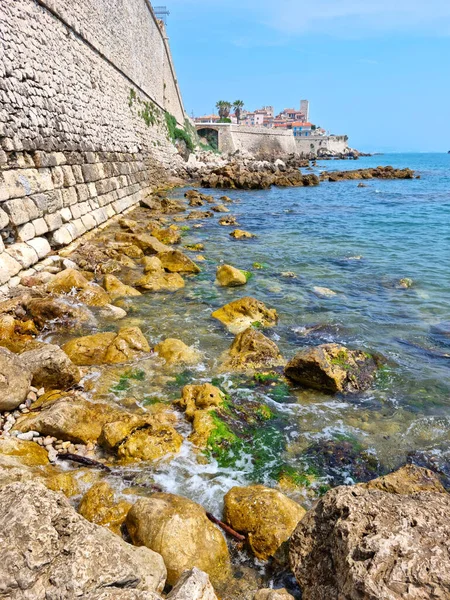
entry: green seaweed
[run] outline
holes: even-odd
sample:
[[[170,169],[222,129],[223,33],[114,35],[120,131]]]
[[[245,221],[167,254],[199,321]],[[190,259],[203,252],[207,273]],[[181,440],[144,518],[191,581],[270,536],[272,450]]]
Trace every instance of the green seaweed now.
[[[130,380],[139,381],[143,381],[145,378],[145,372],[141,370],[131,370],[124,373],[120,376],[119,381],[116,385],[110,388],[110,392],[116,392],[114,393],[126,391],[132,386]]]

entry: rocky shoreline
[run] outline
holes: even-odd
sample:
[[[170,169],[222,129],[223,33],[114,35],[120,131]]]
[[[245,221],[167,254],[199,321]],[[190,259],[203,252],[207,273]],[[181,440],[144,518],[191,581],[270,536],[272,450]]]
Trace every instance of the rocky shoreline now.
[[[0,305],[0,596],[15,599],[158,600],[287,600],[301,596],[305,600],[446,598],[450,593],[449,534],[446,516],[450,497],[435,473],[412,465],[362,484],[330,489],[308,511],[289,495],[289,487],[233,486],[225,496],[222,515],[209,515],[200,504],[131,475],[128,470],[175,460],[185,440],[194,446],[199,464],[229,456],[230,449],[241,448],[271,415],[268,405],[251,403],[236,410],[232,398],[214,379],[197,385],[177,379],[176,398],[156,399],[144,405],[130,395],[115,403],[101,389],[111,390],[111,372],[120,379],[115,389],[127,391],[128,381],[142,377],[136,366],[150,359],[155,379],[170,380],[172,374],[201,362],[201,350],[169,336],[152,346],[140,327],[130,319],[133,301],[148,294],[178,291],[201,275],[203,244],[181,247],[183,227],[202,228],[202,220],[216,217],[238,243],[247,244],[254,234],[239,229],[230,210],[234,201],[225,195],[219,199],[192,188],[182,200],[170,198],[170,190],[160,190],[127,215],[112,221],[105,229],[48,258],[20,278],[20,283]],[[301,349],[287,361],[274,341],[263,333],[278,323],[277,309],[242,293],[250,275],[235,266],[218,264],[215,284],[236,291],[236,297],[211,313],[211,322],[217,322],[235,338],[220,360],[223,372],[242,374],[266,385],[294,386],[346,395],[369,389],[379,366],[379,357],[334,343]],[[271,185],[317,185],[326,180],[415,177],[412,171],[387,168],[321,175],[302,174],[294,157],[268,164],[245,157],[231,161],[205,153],[187,163],[187,174],[205,187],[263,189]],[[269,589],[257,569],[250,567],[247,557],[269,566],[273,577],[288,584],[290,573],[298,580],[288,589]]]

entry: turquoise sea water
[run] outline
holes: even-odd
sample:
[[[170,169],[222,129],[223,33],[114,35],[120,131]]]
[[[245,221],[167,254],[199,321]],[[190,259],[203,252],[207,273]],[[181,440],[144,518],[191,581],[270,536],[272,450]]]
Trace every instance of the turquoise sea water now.
[[[149,294],[128,300],[129,316],[122,324],[138,324],[153,344],[167,337],[177,337],[203,351],[202,366],[180,375],[176,391],[173,382],[166,386],[151,361],[145,379],[133,382],[126,392],[143,401],[154,393],[164,398],[180,391],[183,383],[219,380],[237,406],[248,398],[266,402],[276,417],[255,433],[254,445],[260,444],[263,460],[258,462],[258,451],[235,456],[231,466],[215,462],[201,464],[188,441],[171,463],[135,469],[169,491],[185,494],[220,515],[222,498],[231,486],[259,482],[276,486],[281,464],[290,473],[303,474],[312,484],[303,490],[285,488],[307,506],[326,486],[365,480],[400,466],[411,456],[421,464],[433,465],[450,479],[449,456],[450,426],[450,155],[434,154],[379,155],[354,161],[322,161],[315,171],[352,169],[385,165],[413,168],[421,178],[412,180],[366,180],[367,187],[359,188],[358,181],[324,182],[318,187],[272,189],[265,191],[225,191],[236,202],[228,206],[242,228],[258,234],[256,240],[236,241],[229,237],[230,228],[218,226],[218,217],[201,221],[202,228],[187,230],[182,244],[204,243],[202,274],[186,279],[186,288],[174,294]],[[384,364],[372,389],[356,396],[333,396],[298,388],[255,386],[253,381],[220,372],[221,356],[234,339],[210,314],[224,303],[249,294],[278,309],[279,325],[263,332],[277,343],[286,359],[305,346],[335,342],[381,355]],[[218,263],[227,263],[254,273],[245,288],[219,288],[214,282]],[[331,297],[318,297],[313,288],[317,286],[329,288],[337,294]],[[403,277],[414,282],[407,290],[398,285]],[[219,199],[224,190],[202,190]],[[289,279],[280,273],[291,271],[297,276]],[[117,401],[126,393],[114,392]],[[187,436],[188,426],[179,425]],[[181,198],[185,189],[175,191]]]

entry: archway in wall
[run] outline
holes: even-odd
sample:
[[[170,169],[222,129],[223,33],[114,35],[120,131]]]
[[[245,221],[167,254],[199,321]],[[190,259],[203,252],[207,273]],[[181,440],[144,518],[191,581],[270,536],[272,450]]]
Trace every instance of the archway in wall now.
[[[210,128],[205,127],[197,130],[197,133],[200,139],[200,142],[211,147],[212,149],[217,150],[219,149],[219,134],[217,130]]]

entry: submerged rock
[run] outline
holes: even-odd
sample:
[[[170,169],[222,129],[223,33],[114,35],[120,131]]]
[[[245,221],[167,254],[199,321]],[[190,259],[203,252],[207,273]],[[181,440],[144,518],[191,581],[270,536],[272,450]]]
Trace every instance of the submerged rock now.
[[[162,557],[147,548],[134,548],[106,529],[90,523],[75,512],[63,495],[49,490],[38,482],[29,481],[7,485],[0,488],[0,529],[1,533],[0,558],[0,578],[2,595],[13,600],[31,599],[36,600],[86,598],[92,593],[105,590],[123,591],[124,585],[131,589],[151,592],[163,590],[166,576],[166,569]]]
[[[115,364],[125,362],[137,357],[144,352],[150,352],[150,348],[147,341],[139,328],[136,327],[120,328],[117,334],[110,332],[100,333],[82,337],[70,341],[63,346],[63,349],[75,365],[86,365]]]
[[[25,304],[26,313],[31,317],[38,328],[43,328],[49,321],[53,321],[53,327],[55,327],[55,321],[57,321],[56,327],[60,326],[72,329],[95,325],[95,320],[91,311],[83,306],[77,304],[69,298],[58,298],[47,297],[43,298],[30,298]]]
[[[228,352],[223,367],[224,369],[241,370],[269,368],[286,364],[276,344],[253,327],[249,328],[238,334],[235,338]]]
[[[292,536],[290,544],[290,560],[292,569],[301,587],[305,600],[326,600],[342,598],[353,600],[364,598],[388,598],[394,600],[424,600],[430,598],[447,598],[450,592],[450,526],[448,520],[448,513],[450,509],[450,495],[444,492],[414,491],[414,482],[406,487],[407,494],[395,493],[359,486],[336,488],[328,492],[301,521]],[[385,482],[380,485],[385,489]]]
[[[220,218],[218,222],[220,226],[233,226],[238,225],[238,223],[236,217],[231,215],[227,215]]]
[[[244,230],[237,229],[228,234],[232,237],[236,239],[249,239],[258,237],[255,234],[248,232]]]
[[[362,351],[350,350],[338,344],[331,343],[305,349],[297,353],[284,369],[287,377],[307,387],[331,392],[354,393],[368,389],[373,381],[377,366],[372,356]]]
[[[13,410],[25,401],[28,394],[32,378],[32,374],[23,364],[19,357],[5,348],[0,348],[0,411],[6,411]]]
[[[230,265],[225,265],[218,266],[216,273],[216,283],[222,286],[227,287],[234,287],[244,285],[247,283],[247,278],[245,274],[242,270],[236,268]]]
[[[134,545],[144,545],[161,555],[167,568],[167,581],[169,585],[175,585],[180,576],[187,570],[196,567],[206,572],[214,583],[225,580],[230,575],[230,561],[226,542],[220,530],[209,521],[203,508],[190,500],[176,495],[163,493],[155,493],[148,498],[138,500],[128,513],[126,524]]]
[[[201,353],[196,349],[185,344],[180,340],[173,338],[167,338],[167,339],[159,343],[155,346],[155,352],[157,352],[159,356],[165,360],[168,365],[180,364],[197,364],[201,359]]]
[[[78,511],[84,518],[93,523],[104,526],[111,530],[115,534],[120,535],[120,529],[132,504],[123,500],[116,502],[114,492],[110,485],[106,482],[98,482],[91,487],[83,496],[79,505]]]
[[[172,273],[199,273],[200,269],[193,261],[179,250],[172,250],[174,251],[159,253],[158,256],[164,269]]]
[[[262,560],[267,560],[275,555],[283,543],[287,541],[299,522],[307,512],[301,506],[277,490],[260,485],[254,485],[247,487],[233,487],[224,497],[224,519],[235,530],[248,535],[248,543],[255,556]]]
[[[252,297],[244,297],[225,305],[212,313],[212,317],[224,324],[231,333],[237,334],[243,331],[252,325],[256,323],[265,327],[272,327],[277,323],[278,319],[276,310],[267,308],[264,303]]]
[[[325,287],[315,286],[314,288],[313,286],[313,291],[316,296],[320,298],[331,298],[337,296],[337,293],[330,289]]]

